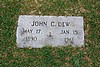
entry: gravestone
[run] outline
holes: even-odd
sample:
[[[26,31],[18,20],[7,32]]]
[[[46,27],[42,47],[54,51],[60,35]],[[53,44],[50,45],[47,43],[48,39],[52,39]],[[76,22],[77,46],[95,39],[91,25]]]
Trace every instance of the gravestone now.
[[[17,46],[20,48],[28,47],[39,48],[44,47],[42,46],[50,45],[54,47],[55,46],[64,46],[68,45],[77,46],[81,47],[79,46],[84,46],[84,32],[83,25],[84,27],[83,22],[83,17],[79,16],[78,17],[74,16],[38,16],[24,15],[20,15],[18,21],[18,25],[16,35]]]

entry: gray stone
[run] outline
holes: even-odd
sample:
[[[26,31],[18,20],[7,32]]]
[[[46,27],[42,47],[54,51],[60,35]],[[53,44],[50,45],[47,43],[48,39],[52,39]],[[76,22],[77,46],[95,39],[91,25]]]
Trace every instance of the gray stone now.
[[[83,25],[84,26],[83,24],[84,20],[83,22],[83,17],[79,16],[78,17],[74,16],[36,16],[28,15],[30,16],[24,15],[20,15],[18,21],[18,25],[16,35],[17,46],[20,48],[29,47],[40,48],[47,45],[50,45],[54,47],[55,46],[64,46],[68,45],[77,46],[81,47],[79,46],[84,46],[84,31],[83,27],[84,29]]]

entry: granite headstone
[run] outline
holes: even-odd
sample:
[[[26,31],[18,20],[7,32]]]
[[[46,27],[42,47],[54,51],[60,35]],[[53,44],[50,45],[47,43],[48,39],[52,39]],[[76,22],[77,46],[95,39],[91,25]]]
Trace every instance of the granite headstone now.
[[[68,45],[77,46],[81,47],[79,46],[84,46],[84,27],[83,22],[84,24],[83,17],[79,16],[40,16],[24,15],[20,15],[18,19],[18,25],[16,35],[17,46],[20,48],[28,47],[39,48],[44,47],[42,46],[50,45],[54,47],[55,46],[64,46]]]

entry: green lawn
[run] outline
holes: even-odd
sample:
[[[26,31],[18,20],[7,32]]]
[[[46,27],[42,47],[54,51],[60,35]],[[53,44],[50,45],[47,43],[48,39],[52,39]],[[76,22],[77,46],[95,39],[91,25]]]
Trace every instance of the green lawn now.
[[[100,1],[98,0],[0,0],[0,67],[99,67],[100,65]],[[16,31],[18,20],[19,15],[39,15],[58,16],[83,16],[84,18],[84,22],[85,40],[85,47],[78,47],[76,48],[71,46],[61,47],[51,47],[49,46],[38,49],[26,48],[21,49],[16,47]]]

